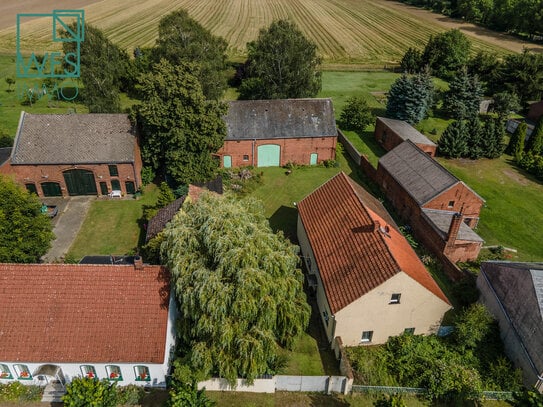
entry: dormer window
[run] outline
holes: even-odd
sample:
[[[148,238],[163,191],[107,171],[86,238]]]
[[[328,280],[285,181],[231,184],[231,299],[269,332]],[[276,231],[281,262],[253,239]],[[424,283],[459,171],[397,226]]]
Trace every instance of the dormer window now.
[[[389,302],[389,304],[398,304],[400,303],[400,299],[401,295],[400,293],[393,293]]]

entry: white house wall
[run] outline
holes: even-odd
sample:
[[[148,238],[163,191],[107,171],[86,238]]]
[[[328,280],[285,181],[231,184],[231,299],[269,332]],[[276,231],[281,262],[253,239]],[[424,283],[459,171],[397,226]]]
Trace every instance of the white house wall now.
[[[329,306],[315,258],[312,250],[300,216],[298,214],[297,235],[303,259],[310,274],[314,274],[317,280],[316,296],[320,317],[328,339],[330,343],[334,338],[334,325],[335,323],[334,318]]]
[[[384,344],[390,336],[396,336],[402,334],[406,328],[415,328],[414,334],[426,334],[435,333],[439,328],[444,313],[452,307],[436,296],[402,271],[335,314],[336,324],[335,336],[341,336],[344,346],[357,346],[363,344]],[[361,338],[364,331],[373,331],[372,342],[361,342]],[[389,303],[393,294],[401,294],[400,303]]]
[[[161,387],[166,387],[166,377],[169,373],[170,357],[173,353],[175,345],[175,321],[177,317],[177,312],[173,290],[170,296],[168,319],[166,334],[164,363],[160,364],[156,364],[143,362],[133,363],[120,363],[113,360],[107,363],[98,363],[88,362],[74,363],[42,362],[38,363],[22,361],[0,361],[0,363],[8,366],[14,379],[0,379],[0,383],[7,383],[13,381],[19,381],[24,384],[31,385],[45,385],[47,381],[40,381],[34,374],[40,366],[47,365],[55,365],[60,367],[67,383],[71,382],[74,377],[79,377],[83,376],[82,365],[89,365],[94,367],[98,379],[108,379],[109,377],[105,366],[112,365],[119,366],[121,370],[123,381],[117,381],[119,386],[131,385]],[[26,365],[33,376],[32,380],[19,380],[17,379],[14,364]],[[150,381],[136,380],[136,366],[145,366],[149,369]]]

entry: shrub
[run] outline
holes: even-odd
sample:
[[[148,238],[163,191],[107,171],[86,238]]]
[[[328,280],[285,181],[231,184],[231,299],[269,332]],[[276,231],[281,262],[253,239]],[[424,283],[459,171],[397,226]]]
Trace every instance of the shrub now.
[[[144,390],[141,386],[131,385],[120,387],[117,388],[117,401],[118,405],[136,405],[140,404],[140,402],[144,395]]]
[[[359,97],[352,97],[347,100],[347,103],[340,116],[340,124],[346,129],[360,132],[364,131],[366,127],[372,123],[374,119],[369,106],[365,100]]]
[[[110,383],[107,379],[97,380],[98,379],[82,378],[76,377],[66,387],[66,393],[62,398],[65,407],[115,407],[117,404],[117,395],[116,382]]]
[[[144,166],[141,171],[142,184],[145,186],[153,182],[155,175],[153,168],[149,166]]]
[[[19,382],[15,381],[10,383],[4,384],[0,384],[0,402],[14,401],[15,402],[39,401],[42,396],[42,389],[37,386],[28,386],[24,385]]]

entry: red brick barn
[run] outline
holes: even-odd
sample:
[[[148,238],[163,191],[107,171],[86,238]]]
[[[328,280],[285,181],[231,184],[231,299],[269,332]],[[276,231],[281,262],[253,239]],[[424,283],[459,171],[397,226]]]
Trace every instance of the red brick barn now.
[[[11,174],[18,183],[25,185],[28,190],[41,196],[107,195],[113,190],[121,191],[123,195],[134,193],[141,185],[141,158],[135,130],[126,114],[31,114],[22,112],[10,159],[0,167],[0,173]]]
[[[404,121],[381,117],[377,117],[374,134],[375,139],[388,151],[389,151],[405,141],[410,140],[423,151],[432,157],[435,157],[436,153],[437,145],[421,133],[408,123]]]
[[[432,249],[445,254],[453,261],[476,259],[483,242],[475,233],[469,233],[463,225],[452,226],[453,220],[457,219],[456,213],[466,225],[472,228],[476,227],[484,200],[468,186],[453,175],[427,154],[421,150],[411,141],[407,140],[383,156],[379,161],[376,178],[378,183],[402,218],[410,223],[415,234]]]
[[[227,168],[231,167],[252,166],[260,167],[271,166],[282,166],[290,162],[305,165],[314,165],[330,159],[334,159],[337,139],[337,132],[332,103],[331,99],[287,99],[279,100],[235,101],[229,102],[229,110],[225,119],[227,127],[227,134],[224,146],[216,153],[220,158],[221,166]]]

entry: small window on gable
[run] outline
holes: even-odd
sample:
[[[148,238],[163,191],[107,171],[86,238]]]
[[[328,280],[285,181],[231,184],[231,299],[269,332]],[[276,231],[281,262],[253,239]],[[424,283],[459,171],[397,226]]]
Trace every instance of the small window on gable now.
[[[411,328],[405,328],[404,330],[404,334],[409,335],[413,335],[415,332],[415,328],[413,327]]]
[[[94,366],[90,365],[81,365],[81,370],[83,377],[91,378],[92,379],[97,378],[96,370],[95,370]]]
[[[31,376],[30,371],[27,365],[21,364],[15,364],[13,366],[18,379],[21,380],[31,380],[32,378],[32,374]]]
[[[117,176],[119,175],[117,165],[108,165],[109,171],[110,176]]]
[[[372,341],[373,333],[373,331],[364,331],[363,330],[362,335],[360,342],[368,343]]]
[[[149,369],[147,366],[143,366],[139,365],[141,366],[134,366],[136,382],[137,381],[150,381],[151,379]]]
[[[329,318],[327,311],[326,310],[321,314],[323,314],[323,318],[325,322],[326,326],[328,326]]]
[[[249,155],[243,155],[243,161],[248,161],[249,159]]]
[[[119,366],[113,365],[107,365],[106,368],[107,376],[109,380],[116,381],[122,381],[123,379],[121,370]]]
[[[454,207],[455,201],[449,201],[448,204],[448,208],[450,208]]]
[[[393,294],[392,295],[389,304],[399,304],[400,302],[401,294],[399,293],[395,293]]]
[[[10,371],[9,367],[5,364],[0,364],[0,379],[11,379],[13,378]]]

